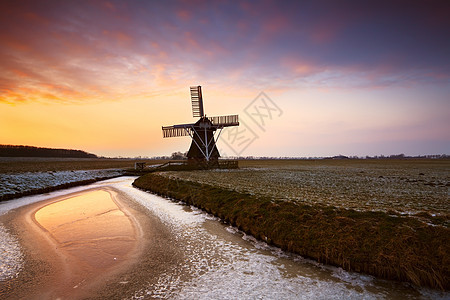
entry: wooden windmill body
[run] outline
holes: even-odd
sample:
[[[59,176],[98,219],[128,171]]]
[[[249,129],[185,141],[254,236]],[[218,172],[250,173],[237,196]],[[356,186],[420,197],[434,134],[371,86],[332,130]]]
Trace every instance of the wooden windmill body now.
[[[162,129],[164,138],[170,137],[189,136],[191,137],[192,141],[190,148],[187,154],[188,162],[190,164],[194,164],[206,167],[214,167],[218,166],[218,160],[220,156],[219,152],[216,146],[216,142],[219,138],[224,127],[237,126],[239,125],[238,115],[208,117],[204,114],[203,103],[203,99],[201,90],[201,86],[190,87],[193,117],[201,117],[196,123],[175,125],[171,126],[163,126]]]

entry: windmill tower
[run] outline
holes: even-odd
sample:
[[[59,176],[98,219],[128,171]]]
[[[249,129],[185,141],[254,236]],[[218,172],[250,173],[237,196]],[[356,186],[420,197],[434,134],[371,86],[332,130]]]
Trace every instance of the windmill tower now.
[[[203,102],[201,86],[194,86],[190,88],[193,116],[195,118],[199,117],[200,118],[196,123],[175,125],[171,126],[162,126],[163,138],[185,136],[190,136],[192,140],[190,148],[187,154],[189,164],[194,164],[209,167],[214,167],[218,166],[218,159],[220,156],[216,146],[216,142],[219,138],[223,128],[233,126],[239,126],[238,115],[219,116],[211,117],[206,117],[203,107]]]

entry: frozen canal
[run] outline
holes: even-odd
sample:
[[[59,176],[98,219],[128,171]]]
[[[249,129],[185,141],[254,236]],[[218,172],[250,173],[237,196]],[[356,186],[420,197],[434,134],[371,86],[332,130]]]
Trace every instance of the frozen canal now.
[[[339,268],[322,265],[282,251],[257,241],[229,226],[222,224],[215,218],[200,211],[136,189],[132,187],[133,177],[122,177],[100,182],[87,186],[68,189],[47,194],[21,198],[0,204],[0,215],[14,208],[60,195],[94,187],[107,186],[121,191],[156,215],[174,234],[176,243],[183,253],[184,262],[161,276],[156,283],[143,284],[131,294],[122,296],[126,299],[164,298],[179,299],[378,299],[382,298],[395,299],[431,299],[446,298],[450,295],[423,289],[418,289],[405,284],[374,279],[373,277],[344,271]],[[20,272],[23,261],[23,256],[16,239],[0,223],[0,281],[15,276]]]

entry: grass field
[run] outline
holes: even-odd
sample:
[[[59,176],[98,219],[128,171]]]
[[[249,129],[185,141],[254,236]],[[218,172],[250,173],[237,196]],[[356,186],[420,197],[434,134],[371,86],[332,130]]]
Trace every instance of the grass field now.
[[[166,197],[179,200],[204,210],[218,217],[248,234],[281,248],[324,263],[339,266],[345,269],[371,274],[381,278],[407,281],[420,286],[427,286],[444,290],[448,290],[450,286],[449,270],[450,266],[448,255],[450,248],[448,218],[441,216],[434,217],[426,213],[412,217],[401,215],[395,212],[376,212],[364,210],[359,211],[320,204],[307,204],[294,201],[274,199],[270,196],[236,191],[229,188],[219,187],[217,183],[209,184],[179,178],[203,172],[181,171],[168,174],[164,172],[149,173],[140,177],[134,181],[133,185],[141,189]],[[211,179],[221,180],[222,185],[231,183],[224,180],[232,177],[238,187],[244,187],[247,181],[241,182],[244,177],[238,172],[214,172],[209,172]],[[257,169],[249,169],[251,174],[257,173],[252,179],[262,185],[271,180],[258,175]]]
[[[240,169],[232,170],[209,170],[160,173],[163,175],[197,182],[210,184],[259,196],[267,196],[273,199],[293,201],[300,204],[333,206],[364,211],[381,211],[411,214],[437,215],[448,219],[450,211],[449,193],[450,179],[450,159],[411,159],[395,160],[391,159],[355,160],[329,160],[255,160],[239,161]]]
[[[164,163],[166,161],[152,160],[118,159],[86,159],[72,158],[74,159],[66,158],[8,158],[0,157],[0,174],[22,173],[29,172],[38,172],[61,171],[84,170],[116,169],[123,169],[134,168],[134,164],[138,161],[140,162],[145,161],[147,165]]]
[[[450,180],[450,159],[409,159],[395,160],[391,159],[347,160],[325,160],[239,160],[240,169],[228,170],[175,171],[162,173],[164,175],[197,182],[212,184],[229,189],[261,196],[267,196],[273,199],[293,201],[300,204],[322,205],[373,211],[392,211],[410,214],[425,213],[449,218],[450,212],[449,194]],[[45,172],[83,170],[93,170],[119,168],[123,169],[132,168],[137,160],[123,159],[96,159],[0,158],[0,174],[13,174],[29,172]],[[162,163],[166,161],[148,160],[138,160],[146,161],[147,165]]]
[[[340,266],[347,270],[362,272],[389,279],[404,280],[419,285],[448,290],[450,285],[448,256],[449,248],[449,228],[450,208],[449,199],[450,159],[414,159],[390,160],[255,160],[239,161],[240,169],[226,170],[172,171],[147,174],[137,179],[134,184],[138,187],[200,207],[260,239],[282,248],[322,262]],[[34,175],[44,175],[59,182],[63,173],[69,173],[71,178],[81,170],[122,169],[133,168],[136,160],[114,159],[17,159],[0,158],[0,178],[21,177],[34,181]],[[147,165],[164,163],[162,161],[146,160]],[[12,184],[6,180],[2,184]]]
[[[450,285],[448,252],[449,248],[450,204],[449,199],[450,159],[400,159],[339,160],[325,159],[321,160],[255,160],[239,161],[240,169],[225,170],[169,171],[144,175],[133,183],[137,187],[199,207],[261,240],[320,262],[336,265],[345,269],[371,274],[382,278],[406,281],[419,285],[448,290]]]

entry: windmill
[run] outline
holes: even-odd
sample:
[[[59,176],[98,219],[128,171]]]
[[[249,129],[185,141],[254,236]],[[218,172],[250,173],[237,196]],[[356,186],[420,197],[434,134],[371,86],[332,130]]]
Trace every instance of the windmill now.
[[[185,136],[190,136],[192,140],[190,148],[187,154],[189,164],[194,164],[212,167],[218,166],[218,159],[220,156],[216,146],[216,142],[219,138],[223,128],[233,126],[239,126],[238,115],[207,117],[205,113],[204,114],[201,86],[192,86],[190,89],[193,117],[195,118],[199,117],[200,118],[196,123],[184,124],[169,126],[162,126],[163,138]]]

